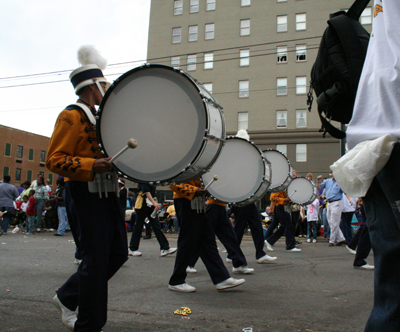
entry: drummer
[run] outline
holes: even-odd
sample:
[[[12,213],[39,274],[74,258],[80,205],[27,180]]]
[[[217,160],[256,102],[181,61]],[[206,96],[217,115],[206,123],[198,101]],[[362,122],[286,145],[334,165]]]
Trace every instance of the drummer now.
[[[286,239],[286,251],[298,252],[302,251],[294,245],[296,245],[292,223],[288,205],[291,201],[287,195],[286,191],[281,191],[276,193],[272,193],[270,197],[271,202],[274,207],[274,217],[276,221],[280,223],[280,225],[275,233],[269,236],[266,240],[267,249],[273,251],[272,247],[281,236],[285,233]]]
[[[91,122],[95,113],[95,105],[99,105],[107,87],[107,82],[99,65],[81,62],[82,66],[72,72],[70,78],[78,98],[77,104],[66,107],[57,118],[53,134],[50,140],[47,156],[46,166],[50,171],[65,176],[65,200],[68,218],[76,245],[82,254],[83,259],[77,271],[57,290],[53,300],[54,304],[61,312],[63,322],[70,330],[79,331],[101,331],[107,320],[107,281],[115,274],[128,258],[127,237],[124,219],[124,213],[115,192],[110,192],[100,198],[99,193],[91,193],[88,189],[88,181],[93,181],[95,175],[113,170],[109,158],[105,158],[99,150],[94,126]],[[100,61],[105,62],[94,49],[85,49]],[[91,114],[85,113],[84,107],[90,109]],[[74,311],[79,307],[77,317]]]
[[[187,275],[186,269],[196,258],[200,257],[205,265],[212,280],[218,291],[238,286],[244,283],[245,279],[237,279],[231,278],[219,255],[215,238],[215,234],[211,225],[204,212],[199,209],[192,209],[192,201],[203,201],[206,191],[201,185],[200,178],[196,179],[179,185],[170,185],[170,189],[174,192],[174,203],[178,220],[180,224],[180,231],[178,239],[178,247],[173,274],[169,281],[169,289],[174,291],[185,292],[195,292],[196,288],[186,283],[185,280]]]

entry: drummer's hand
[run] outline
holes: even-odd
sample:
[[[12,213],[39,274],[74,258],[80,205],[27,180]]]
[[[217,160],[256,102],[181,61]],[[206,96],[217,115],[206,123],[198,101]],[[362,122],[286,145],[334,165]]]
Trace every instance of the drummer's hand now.
[[[94,164],[93,165],[93,172],[96,173],[103,174],[104,172],[111,171],[112,169],[112,164],[108,161],[110,161],[112,157],[107,157],[109,158],[102,158],[95,160]]]
[[[284,200],[285,203],[290,203],[291,201],[292,200],[288,197],[284,198]]]
[[[205,188],[198,188],[195,193],[194,196],[205,196],[206,194],[206,190],[203,189]]]
[[[157,203],[154,205],[157,211],[159,211],[161,208],[161,204]]]
[[[318,181],[319,179],[318,183],[319,181],[320,183],[323,178],[322,174],[321,176],[320,174],[317,178]]]

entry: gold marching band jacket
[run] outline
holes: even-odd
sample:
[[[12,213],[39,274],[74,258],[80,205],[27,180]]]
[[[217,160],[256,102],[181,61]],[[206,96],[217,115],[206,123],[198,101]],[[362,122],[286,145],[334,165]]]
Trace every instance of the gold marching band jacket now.
[[[185,198],[191,201],[194,199],[196,190],[201,187],[201,183],[200,178],[196,178],[195,180],[192,180],[186,183],[179,184],[175,185],[171,185],[169,186],[170,188],[174,193],[173,197],[174,199],[179,198]]]
[[[104,157],[100,151],[98,144],[95,128],[88,119],[83,110],[78,109],[75,107],[68,107],[59,114],[56,122],[53,134],[50,140],[46,162],[46,167],[51,171],[57,174],[64,176],[66,181],[70,180],[87,182],[93,180],[94,175],[92,171],[93,165],[96,159]]]
[[[197,189],[201,187],[201,183],[200,178],[197,178],[197,179],[190,181],[186,183],[175,185],[169,185],[170,189],[174,192],[173,198],[185,198],[189,200],[193,200],[195,196],[194,195]],[[206,203],[207,204],[214,204],[223,206],[227,205],[218,201],[212,198],[209,198]]]

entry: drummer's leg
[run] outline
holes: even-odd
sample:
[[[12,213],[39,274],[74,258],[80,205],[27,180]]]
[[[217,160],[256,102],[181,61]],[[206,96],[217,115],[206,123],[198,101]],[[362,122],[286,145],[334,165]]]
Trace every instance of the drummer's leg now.
[[[184,284],[187,275],[186,268],[196,260],[200,254],[200,244],[203,225],[204,223],[197,213],[191,209],[191,205],[189,200],[182,198],[174,199],[174,203],[178,219],[180,223],[180,231],[177,244],[178,249],[177,251],[173,273],[169,281],[169,285],[179,285]]]
[[[218,238],[224,246],[228,253],[229,258],[232,259],[233,266],[236,267],[247,265],[247,262],[243,253],[239,245],[234,231],[231,223],[229,220],[224,206],[213,204],[211,204],[206,206],[206,215],[212,226],[214,231]]]
[[[234,230],[239,244],[240,246],[243,236],[244,232],[248,222],[248,219],[245,207],[234,207],[233,212],[234,210],[235,221],[235,225]]]
[[[141,209],[137,209],[136,212],[136,221],[133,227],[130,243],[129,248],[132,251],[137,251],[139,247],[141,235],[142,233],[144,221],[146,217],[146,212]]]
[[[148,220],[149,218],[149,223],[150,223],[158,242],[159,242],[160,248],[160,250],[168,250],[169,248],[169,243],[161,229],[161,227],[157,215],[155,218],[151,218],[151,212],[153,211],[149,211],[147,214]]]
[[[202,216],[203,222],[201,223],[202,227],[201,232],[201,240],[199,244],[200,250],[200,257],[205,265],[214,285],[215,285],[231,277],[230,276],[219,254],[215,238],[215,234],[211,225],[211,224],[204,214],[198,214]]]
[[[256,249],[256,259],[258,259],[266,255],[265,251],[263,250],[264,244],[264,240],[262,228],[261,221],[256,205],[254,203],[249,205],[248,210],[248,216],[249,224],[254,244],[254,245]]]

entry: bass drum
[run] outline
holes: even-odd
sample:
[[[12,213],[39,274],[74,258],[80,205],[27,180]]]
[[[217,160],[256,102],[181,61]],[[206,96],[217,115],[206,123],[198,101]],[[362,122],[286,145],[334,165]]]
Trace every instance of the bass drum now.
[[[122,176],[135,182],[156,184],[172,182],[187,182],[200,176],[212,166],[219,154],[225,138],[225,123],[221,107],[206,89],[182,70],[162,65],[154,65],[148,64],[129,71],[117,79],[107,91],[99,107],[98,118],[96,127],[101,150],[107,156],[113,156],[126,146],[129,138],[135,138],[138,143],[137,148],[125,152],[113,162],[116,171]]]
[[[274,193],[282,191],[286,189],[293,177],[293,169],[291,164],[287,157],[279,151],[272,149],[267,150],[263,151],[265,157],[271,164],[272,176],[269,191]]]
[[[241,206],[256,202],[262,198],[270,186],[271,172],[270,164],[264,157],[261,151],[251,142],[245,139],[237,137],[228,137],[223,147],[217,160],[208,172],[202,175],[202,182],[206,187],[217,174],[218,180],[213,182],[207,190],[213,198],[221,202]]]
[[[307,178],[298,176],[291,181],[287,188],[287,195],[294,203],[302,205],[307,205],[312,203],[318,197],[318,193],[316,185],[312,181]]]

